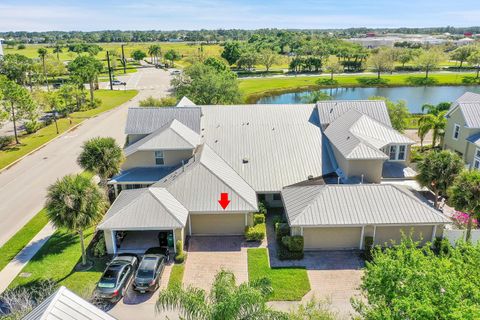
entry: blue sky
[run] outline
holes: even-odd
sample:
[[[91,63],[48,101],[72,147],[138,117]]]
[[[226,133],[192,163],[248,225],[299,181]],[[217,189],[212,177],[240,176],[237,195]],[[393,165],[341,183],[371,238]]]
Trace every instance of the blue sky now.
[[[471,26],[480,24],[480,4],[478,0],[447,1],[443,0],[386,0],[382,1],[352,0],[304,0],[300,1],[248,0],[222,0],[138,0],[134,1],[112,0],[83,0],[78,1],[60,0],[0,0],[0,31],[22,30],[33,31],[58,30],[82,30],[86,31],[110,29],[133,30],[155,30],[236,28],[251,29],[272,27],[281,28],[325,28],[372,27],[414,27],[437,26]]]

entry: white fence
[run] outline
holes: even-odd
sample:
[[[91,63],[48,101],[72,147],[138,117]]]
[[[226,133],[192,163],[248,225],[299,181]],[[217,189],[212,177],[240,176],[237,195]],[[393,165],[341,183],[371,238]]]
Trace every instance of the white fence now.
[[[444,238],[448,239],[450,243],[454,246],[457,240],[465,240],[466,236],[466,230],[455,230],[445,229],[443,234]],[[480,232],[479,228],[471,231],[471,239],[472,243],[476,243],[480,241]]]

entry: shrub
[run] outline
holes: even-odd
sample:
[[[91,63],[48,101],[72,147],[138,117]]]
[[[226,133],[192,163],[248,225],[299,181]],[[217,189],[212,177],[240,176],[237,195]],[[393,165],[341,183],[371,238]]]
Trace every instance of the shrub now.
[[[433,244],[433,248],[434,252],[440,255],[448,255],[450,252],[451,246],[450,242],[446,239],[444,239],[441,237],[436,237],[434,240]]]
[[[285,221],[281,215],[276,215],[272,217],[272,223],[275,228],[276,231],[276,228],[277,224],[285,222]]]
[[[303,251],[304,247],[304,240],[303,236],[302,236],[296,235],[298,236],[284,236],[282,239],[282,245],[288,249],[289,251],[296,252]]]
[[[254,226],[247,226],[245,229],[245,237],[247,241],[262,241],[265,237],[266,231],[266,227],[265,223],[261,223]]]
[[[22,50],[26,48],[26,45],[24,44],[19,44],[17,47],[18,50]]]
[[[0,149],[3,149],[8,146],[14,141],[14,137],[12,136],[0,136]]]
[[[467,84],[480,84],[480,78],[478,78],[471,76],[467,76],[462,78],[462,83]]]
[[[372,236],[368,236],[364,237],[364,256],[365,260],[370,261],[372,260],[372,251],[374,247],[374,240]]]
[[[284,236],[289,236],[290,234],[290,228],[288,224],[286,223],[277,223],[275,226],[276,238],[278,242],[282,242],[281,241]]]
[[[99,240],[94,244],[93,251],[93,255],[96,257],[102,257],[106,255],[107,251],[106,252],[106,247],[105,240],[103,236],[101,236],[97,239]]]
[[[299,260],[303,259],[304,255],[303,249],[302,251],[291,251],[283,245],[279,245],[278,247],[277,254],[278,259],[283,260]]]
[[[319,85],[332,86],[334,86],[338,85],[338,81],[334,79],[329,79],[322,78],[320,79],[319,79],[315,82]]]
[[[435,79],[431,78],[419,77],[415,77],[411,76],[406,79],[406,83],[411,85],[422,86],[434,85],[438,83],[439,82]]]
[[[254,214],[254,225],[265,223],[265,214],[259,213],[258,214]]]
[[[174,258],[174,261],[177,263],[182,263],[185,261],[186,257],[186,255],[183,249],[183,241],[181,240],[177,240],[176,245],[176,254]]]
[[[365,77],[360,77],[356,79],[361,85],[370,86],[378,86],[387,85],[389,81],[389,80],[381,78]]]
[[[35,121],[27,121],[29,122],[25,122],[24,127],[25,125],[25,129],[28,134],[34,133],[40,129],[41,128],[41,124],[39,122]]]
[[[259,201],[259,213],[266,214],[267,214],[267,206],[265,202],[263,201]]]
[[[417,66],[395,66],[394,70],[397,71],[406,71],[410,72],[415,71],[421,71],[421,68]]]

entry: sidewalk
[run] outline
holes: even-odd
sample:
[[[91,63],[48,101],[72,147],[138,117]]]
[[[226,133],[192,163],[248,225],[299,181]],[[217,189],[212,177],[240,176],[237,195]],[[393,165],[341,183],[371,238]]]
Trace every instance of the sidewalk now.
[[[15,258],[10,261],[0,273],[0,294],[4,292],[10,284],[17,276],[21,272],[24,267],[33,257],[50,237],[55,230],[53,226],[49,223],[27,244],[23,250],[19,252]]]

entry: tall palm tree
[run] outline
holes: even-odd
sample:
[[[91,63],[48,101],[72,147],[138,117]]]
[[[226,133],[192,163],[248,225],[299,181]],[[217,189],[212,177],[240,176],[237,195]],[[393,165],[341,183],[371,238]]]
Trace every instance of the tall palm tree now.
[[[161,56],[161,49],[160,45],[154,44],[155,45],[150,45],[148,49],[148,53],[151,57],[151,63],[157,65],[158,63],[158,57]]]
[[[235,285],[235,275],[231,272],[222,270],[216,276],[210,292],[208,295],[204,290],[192,287],[184,288],[177,286],[172,287],[160,292],[156,306],[156,310],[160,312],[168,310],[178,310],[184,319],[215,320],[258,319],[288,319],[284,313],[272,310],[266,304],[268,296],[272,293],[272,288],[268,279],[263,279],[250,283],[244,283],[239,286]]]
[[[434,148],[438,139],[440,146],[443,141],[446,126],[447,122],[445,115],[447,111],[441,111],[437,115],[431,114],[427,114],[423,115],[419,120],[419,135],[425,131],[427,132],[432,130],[432,148]],[[423,145],[423,140],[422,143]]]
[[[47,87],[47,91],[49,91],[48,77],[47,76],[46,65],[45,60],[48,53],[47,49],[45,48],[39,48],[37,51],[37,52],[39,56],[42,61],[43,70],[44,76],[46,83]]]
[[[120,172],[120,167],[124,159],[123,149],[119,146],[113,138],[105,137],[96,137],[85,142],[82,148],[82,151],[77,160],[80,166],[84,169],[92,172],[96,174],[100,177],[101,185],[106,188],[108,178]]]
[[[85,175],[80,174],[78,175],[69,175],[58,180],[48,188],[46,207],[49,220],[53,223],[56,228],[64,228],[78,233],[80,239],[82,255],[82,265],[86,265],[87,261],[86,252],[84,242],[84,230],[94,225],[100,221],[107,207],[107,204],[104,193]]]
[[[58,43],[56,43],[53,50],[53,53],[55,53],[57,57],[57,60],[60,60],[59,55],[59,54],[63,52],[62,45]]]

